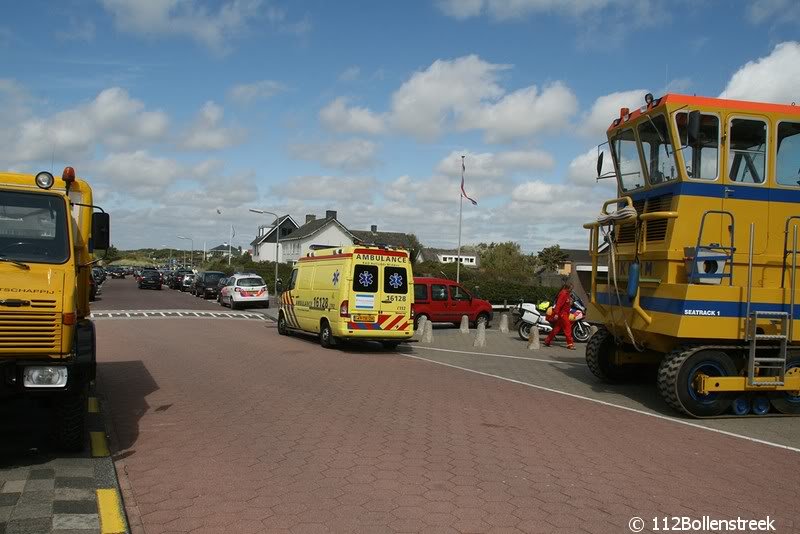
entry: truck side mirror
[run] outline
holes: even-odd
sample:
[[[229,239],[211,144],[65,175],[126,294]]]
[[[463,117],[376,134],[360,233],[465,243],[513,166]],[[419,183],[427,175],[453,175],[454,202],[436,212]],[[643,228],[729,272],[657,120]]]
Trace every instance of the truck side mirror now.
[[[108,213],[98,212],[94,212],[92,215],[92,220],[91,239],[93,250],[107,250],[110,245],[110,217]]]
[[[692,111],[688,114],[687,129],[688,144],[692,145],[697,143],[699,138],[700,129],[701,123],[701,113],[698,111]]]
[[[598,156],[597,160],[597,164],[596,168],[597,172],[597,176],[599,179],[602,174],[603,162],[604,156],[604,152],[601,151]]]

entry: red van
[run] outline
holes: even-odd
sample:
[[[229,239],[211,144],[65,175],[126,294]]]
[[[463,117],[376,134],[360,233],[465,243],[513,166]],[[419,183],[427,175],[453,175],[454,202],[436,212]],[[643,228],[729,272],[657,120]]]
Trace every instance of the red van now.
[[[433,322],[450,322],[456,325],[460,324],[462,315],[467,315],[472,326],[476,326],[480,322],[485,322],[487,327],[493,316],[492,306],[488,301],[474,297],[465,289],[453,280],[441,278],[414,277],[414,306],[415,326],[421,316],[425,316]]]

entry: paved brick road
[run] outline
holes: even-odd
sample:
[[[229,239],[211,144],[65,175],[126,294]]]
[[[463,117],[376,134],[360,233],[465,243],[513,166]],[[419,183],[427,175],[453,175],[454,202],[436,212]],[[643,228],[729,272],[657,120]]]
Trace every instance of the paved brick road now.
[[[408,358],[400,354],[359,350],[327,351],[308,339],[279,337],[270,323],[224,319],[104,321],[98,323],[101,362],[98,382],[111,408],[119,446],[117,465],[129,474],[122,484],[134,532],[163,532],[625,532],[630,516],[674,515],[763,518],[778,517],[778,532],[798,531],[798,454]]]

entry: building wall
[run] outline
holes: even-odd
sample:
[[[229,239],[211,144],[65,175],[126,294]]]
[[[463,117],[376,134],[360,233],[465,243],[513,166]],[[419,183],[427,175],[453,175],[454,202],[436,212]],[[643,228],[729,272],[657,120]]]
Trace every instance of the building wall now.
[[[477,265],[477,257],[475,256],[461,254],[461,264],[465,266],[476,267]],[[441,263],[456,263],[458,256],[456,255],[438,255],[438,258]]]
[[[339,227],[334,224],[327,227],[322,231],[307,238],[291,241],[281,242],[283,261],[288,262],[296,262],[299,258],[304,256],[311,251],[310,246],[315,245],[348,246],[353,244],[352,239]]]
[[[259,262],[266,261],[275,262],[275,253],[276,243],[265,242],[260,245],[254,245],[253,261]],[[283,260],[282,255],[282,250],[280,250],[278,259],[282,264]]]

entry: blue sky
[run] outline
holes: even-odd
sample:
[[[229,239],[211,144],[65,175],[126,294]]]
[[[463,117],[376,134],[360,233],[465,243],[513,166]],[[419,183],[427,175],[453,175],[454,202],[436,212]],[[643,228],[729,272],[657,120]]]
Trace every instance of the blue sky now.
[[[297,219],[333,208],[348,227],[415,232],[425,245],[456,246],[460,155],[465,154],[467,189],[480,205],[465,205],[463,241],[467,243],[515,240],[529,252],[557,242],[566,247],[585,247],[587,239],[580,223],[595,217],[601,198],[612,196],[611,183],[596,184],[593,177],[594,149],[621,105],[637,107],[648,90],[784,102],[800,99],[800,4],[789,0],[739,2],[639,0],[464,0],[389,2],[230,0],[69,0],[61,2],[6,2],[0,9],[0,167],[29,172],[72,165],[95,186],[98,201],[113,214],[113,240],[119,247],[186,246],[174,236],[188,234],[212,247],[227,239],[230,225],[236,226],[235,244],[247,245],[261,220],[246,210],[251,206],[293,215]]]

